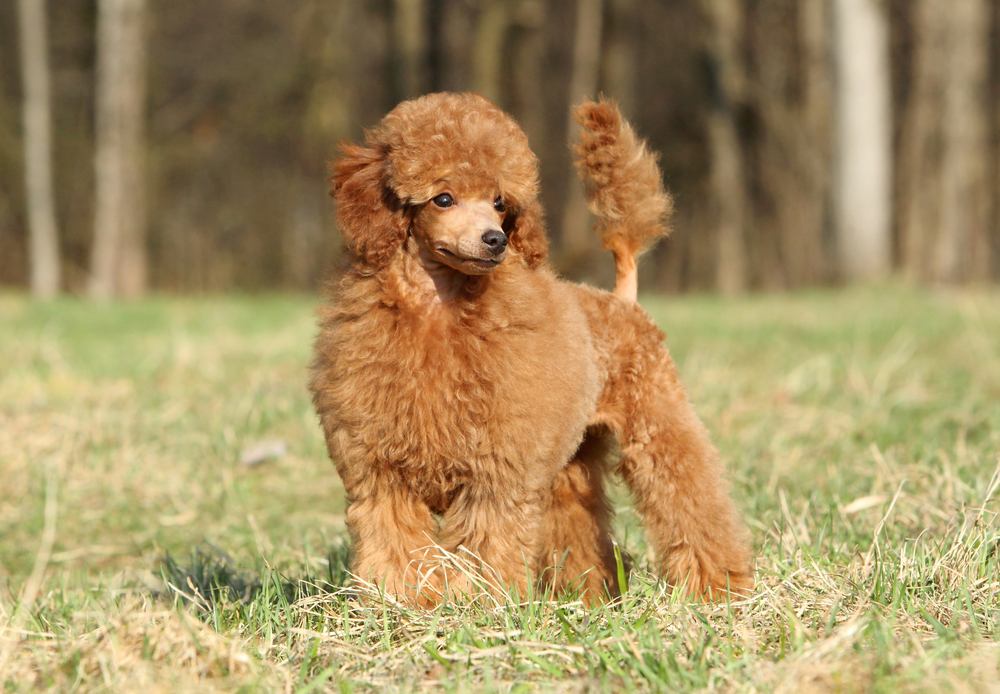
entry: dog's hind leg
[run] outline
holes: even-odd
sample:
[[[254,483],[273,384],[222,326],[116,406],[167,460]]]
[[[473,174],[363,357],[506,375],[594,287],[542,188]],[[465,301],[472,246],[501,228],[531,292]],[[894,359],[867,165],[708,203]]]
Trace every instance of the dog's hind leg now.
[[[555,594],[568,588],[577,589],[585,603],[591,604],[606,597],[617,597],[619,593],[617,567],[610,532],[611,510],[603,487],[612,441],[606,429],[599,427],[589,431],[572,461],[560,471],[553,483],[551,498],[542,523],[542,544],[539,566],[543,583],[552,587]]]
[[[689,404],[668,352],[659,344],[653,354],[638,355],[631,368],[625,369],[598,417],[617,435],[623,454],[619,469],[635,498],[649,540],[660,558],[661,572],[673,586],[684,585],[689,595],[720,598],[727,591],[745,595],[754,584],[746,529],[728,494],[729,487],[707,432]]]
[[[747,531],[728,494],[729,487],[706,430],[691,407],[663,341],[665,336],[636,303],[624,302],[608,294],[580,288],[581,303],[591,318],[591,328],[606,380],[593,423],[606,426],[618,440],[622,455],[619,468],[634,496],[645,527],[647,538],[659,557],[661,573],[674,585],[684,585],[690,594],[721,596],[727,589],[744,594],[754,585]]]

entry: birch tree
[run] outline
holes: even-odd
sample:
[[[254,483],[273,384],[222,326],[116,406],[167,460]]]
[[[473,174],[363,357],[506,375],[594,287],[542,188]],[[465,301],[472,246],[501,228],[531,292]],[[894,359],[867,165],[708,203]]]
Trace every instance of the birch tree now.
[[[842,272],[847,279],[863,279],[887,274],[891,268],[892,128],[888,20],[884,4],[878,0],[835,0],[835,50],[837,75],[836,114],[836,230]]]

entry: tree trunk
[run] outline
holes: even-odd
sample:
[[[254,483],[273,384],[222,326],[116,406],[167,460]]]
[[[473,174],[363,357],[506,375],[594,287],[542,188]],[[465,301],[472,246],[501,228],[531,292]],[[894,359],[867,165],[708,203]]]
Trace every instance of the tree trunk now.
[[[95,224],[89,292],[94,299],[105,299],[115,296],[136,297],[146,292],[147,264],[145,244],[144,108],[145,98],[145,51],[144,20],[145,0],[98,0],[98,25],[96,149],[95,161],[96,177]]]
[[[634,114],[636,110],[637,54],[640,32],[637,14],[637,0],[609,0],[608,14],[610,18],[601,70],[603,87],[608,95],[615,99],[624,113]]]
[[[309,71],[314,77],[306,108],[301,144],[303,148],[302,161],[309,163],[290,175],[288,203],[288,228],[284,238],[285,259],[283,273],[285,282],[297,289],[312,290],[321,281],[338,246],[334,236],[323,231],[328,228],[327,217],[333,213],[325,192],[329,188],[325,181],[327,173],[323,159],[308,154],[312,152],[332,152],[337,143],[350,138],[358,100],[358,80],[354,79],[350,41],[356,18],[356,9],[350,0],[327,0],[304,6],[303,12],[310,12],[303,19],[319,26],[323,38],[309,58]]]
[[[711,102],[707,125],[711,164],[709,197],[713,224],[716,228],[716,289],[725,294],[735,294],[746,290],[748,282],[745,233],[747,193],[743,153],[736,122],[736,106],[744,99],[746,89],[742,42],[745,30],[745,21],[741,0],[703,0],[703,6],[710,20],[708,48],[713,76]]]
[[[799,6],[798,28],[802,45],[802,91],[801,116],[803,123],[798,169],[802,184],[802,205],[800,217],[785,225],[786,247],[796,250],[793,262],[809,263],[801,274],[790,273],[793,283],[798,286],[828,281],[836,272],[835,247],[828,243],[828,231],[832,231],[834,147],[835,140],[833,35],[830,28],[833,16],[832,0],[803,0]],[[807,231],[803,234],[796,228],[798,224]]]
[[[348,33],[352,22],[356,20],[351,11],[351,3],[346,0],[329,1],[312,6],[315,13],[308,21],[322,22],[324,39],[309,67],[313,78],[304,121],[304,143],[307,148],[328,147],[350,136],[357,85],[353,77]]]
[[[986,270],[987,278],[995,283],[1000,281],[1000,5],[993,3],[990,28],[989,85],[989,99],[991,106],[990,120],[992,127],[992,149],[990,157],[990,175],[992,179],[992,203],[989,213],[989,224],[990,228],[988,249],[989,257]]]
[[[401,99],[411,99],[422,94],[425,88],[424,81],[426,59],[426,48],[427,42],[425,28],[426,24],[423,0],[393,0],[393,22],[394,44],[398,59],[397,71],[401,81],[400,85]]]
[[[832,87],[827,35],[829,0],[763,0],[755,4],[750,27],[750,64],[755,72],[747,79],[754,87],[751,98],[759,130],[754,143],[754,217],[750,246],[757,256],[755,264],[762,286],[773,289],[801,286],[825,280],[831,270],[824,243],[831,178],[829,173],[832,144]]]
[[[836,231],[842,273],[846,279],[866,279],[887,274],[891,270],[892,130],[888,20],[885,9],[878,0],[835,0],[835,51],[838,80],[836,112],[837,117],[836,208]]]
[[[546,111],[545,90],[538,87],[545,82],[546,36],[547,8],[543,3],[522,0],[516,8],[514,15],[512,48],[509,62],[511,66],[509,110],[515,116],[527,135],[537,155],[542,156],[548,144]]]
[[[511,0],[489,0],[481,4],[475,30],[475,40],[472,49],[473,75],[473,90],[496,103],[500,104],[501,92],[500,76],[503,69],[503,53],[504,43],[511,20]]]
[[[23,121],[24,129],[25,182],[29,230],[30,279],[32,294],[39,298],[52,298],[58,293],[60,282],[60,260],[53,188],[51,143],[52,125],[45,11],[45,0],[20,0],[19,7],[22,70],[24,89]]]
[[[573,62],[569,96],[569,107],[573,108],[588,97],[594,97],[598,87],[603,19],[603,0],[578,0],[574,42]],[[595,245],[590,237],[591,225],[584,191],[574,169],[571,165],[568,174],[570,180],[567,192],[562,225],[562,250],[570,266],[587,266],[588,262],[587,255],[593,255]],[[575,141],[579,127],[570,115],[566,131],[570,142]]]
[[[964,0],[959,4],[947,0],[918,0],[915,9],[915,47],[912,90],[905,111],[900,147],[901,167],[899,205],[902,260],[907,275],[920,281],[951,282],[988,278],[990,271],[988,213],[990,187],[985,153],[989,148],[987,63],[989,31],[989,8],[986,0]]]

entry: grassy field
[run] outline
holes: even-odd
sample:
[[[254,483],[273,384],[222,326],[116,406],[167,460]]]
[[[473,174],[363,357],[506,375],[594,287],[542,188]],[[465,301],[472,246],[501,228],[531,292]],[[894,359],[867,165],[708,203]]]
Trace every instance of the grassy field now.
[[[707,296],[644,301],[663,328],[691,397],[712,432],[731,473],[734,497],[750,523],[757,552],[758,589],[745,603],[709,606],[678,601],[646,571],[651,559],[626,494],[618,490],[618,538],[637,561],[623,602],[587,611],[569,596],[445,605],[432,613],[409,610],[378,599],[362,604],[347,585],[342,489],[327,456],[305,391],[315,300],[304,297],[155,298],[136,305],[93,306],[70,300],[37,306],[19,295],[0,295],[0,687],[13,691],[352,691],[356,690],[559,691],[1000,692],[1000,292],[922,292],[892,284],[873,288],[726,300]],[[282,441],[287,452],[252,466],[241,462],[241,453],[259,442]]]

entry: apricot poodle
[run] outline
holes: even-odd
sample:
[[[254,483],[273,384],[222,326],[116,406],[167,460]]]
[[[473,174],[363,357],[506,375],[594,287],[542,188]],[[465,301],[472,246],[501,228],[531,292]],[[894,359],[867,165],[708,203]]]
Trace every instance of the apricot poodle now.
[[[434,94],[400,104],[367,134],[365,146],[346,144],[331,177],[341,231],[349,249],[350,264],[334,282],[321,312],[310,386],[330,453],[348,493],[347,523],[354,543],[353,573],[410,603],[429,604],[470,589],[469,576],[439,561],[440,551],[468,550],[494,580],[525,591],[534,580],[558,590],[572,586],[589,602],[617,595],[616,567],[604,479],[617,470],[631,489],[664,578],[698,597],[745,593],[754,585],[746,531],[729,498],[715,448],[688,402],[660,331],[636,301],[636,256],[666,232],[671,203],[663,189],[655,159],[610,102],[585,103],[574,113],[583,130],[574,152],[605,247],[615,255],[617,280],[614,294],[559,280],[546,263],[547,243],[538,196],[538,164],[515,120],[477,94]]]

